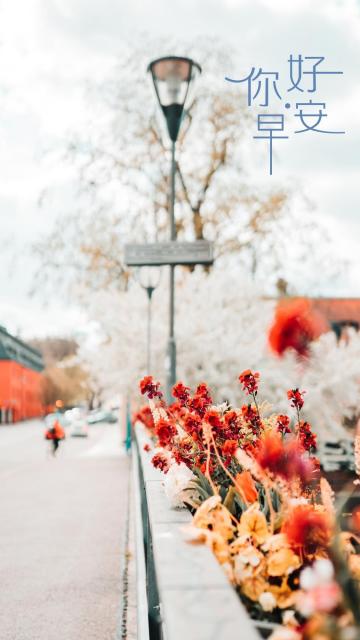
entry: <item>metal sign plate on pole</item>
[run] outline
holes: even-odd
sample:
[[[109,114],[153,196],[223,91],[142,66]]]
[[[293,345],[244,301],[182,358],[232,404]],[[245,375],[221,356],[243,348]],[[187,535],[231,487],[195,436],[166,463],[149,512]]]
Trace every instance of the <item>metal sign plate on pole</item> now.
[[[176,242],[178,241],[148,244],[129,244],[125,246],[125,261],[126,265],[135,267],[146,266],[176,265],[195,265],[197,264],[210,265],[214,262],[214,244],[204,240],[205,241],[185,242]]]

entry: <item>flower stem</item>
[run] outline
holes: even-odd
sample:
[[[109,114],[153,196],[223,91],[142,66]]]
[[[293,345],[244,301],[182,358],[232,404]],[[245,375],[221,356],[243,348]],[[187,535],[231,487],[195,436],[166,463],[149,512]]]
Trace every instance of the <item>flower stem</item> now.
[[[216,486],[213,481],[210,472],[210,442],[207,442],[207,453],[206,466],[206,470],[205,475],[209,482],[213,491],[214,495],[218,495],[218,491]]]
[[[267,501],[269,506],[270,518],[270,532],[272,536],[274,532],[275,520],[275,514],[272,502],[271,495],[268,484],[264,480],[264,488]]]
[[[258,405],[256,398],[256,393],[252,393],[254,394],[251,394],[256,408],[259,419],[261,420],[261,417]]]
[[[248,503],[242,490],[239,486],[234,477],[228,470],[223,463],[219,454],[212,431],[211,432],[211,438],[214,449],[219,463],[221,467],[225,473],[229,478],[233,484],[240,495],[246,506],[248,506]]]

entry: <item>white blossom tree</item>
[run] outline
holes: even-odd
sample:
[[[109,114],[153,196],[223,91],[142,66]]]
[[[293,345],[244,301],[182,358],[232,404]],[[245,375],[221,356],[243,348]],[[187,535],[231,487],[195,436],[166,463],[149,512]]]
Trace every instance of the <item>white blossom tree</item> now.
[[[284,276],[289,259],[288,236],[296,226],[298,249],[316,262],[320,246],[326,245],[324,232],[308,221],[300,188],[273,182],[271,189],[248,175],[246,158],[261,152],[257,146],[249,146],[245,132],[252,123],[243,91],[223,79],[236,67],[236,55],[224,44],[203,38],[195,43],[145,38],[142,43],[124,46],[118,63],[112,74],[100,85],[90,86],[88,94],[89,118],[82,131],[76,131],[68,145],[65,162],[73,164],[75,194],[72,208],[67,212],[61,211],[53,232],[36,245],[41,264],[38,276],[38,288],[43,287],[47,278],[52,285],[68,284],[72,295],[77,294],[79,284],[92,291],[108,287],[127,288],[129,276],[123,257],[124,243],[160,240],[168,237],[168,224],[170,147],[163,119],[145,68],[151,59],[169,52],[189,55],[203,65],[192,106],[185,115],[177,145],[175,218],[179,239],[201,239],[216,240],[216,253],[225,259],[235,255],[253,275],[259,273],[271,288],[280,276]],[[324,271],[324,255],[318,258]],[[48,199],[43,197],[44,206],[48,206]],[[297,259],[296,267],[304,263]]]
[[[288,389],[297,387],[306,390],[303,416],[309,420],[320,437],[342,437],[345,433],[342,423],[344,415],[350,418],[360,413],[360,336],[353,332],[348,344],[338,344],[333,333],[324,334],[312,344],[309,359],[300,361],[293,352],[288,352],[281,358],[272,354],[269,348],[267,336],[274,315],[275,301],[262,297],[242,269],[234,269],[229,272],[217,267],[208,276],[199,270],[192,274],[182,271],[178,276],[176,327],[178,354],[178,366],[177,377],[192,387],[205,380],[213,391],[216,402],[227,400],[237,405],[245,401],[237,380],[240,372],[248,368],[261,372],[259,399],[269,401],[275,410],[285,412],[290,410],[286,394]],[[92,316],[97,318],[102,341],[93,353],[80,350],[80,355],[96,370],[109,394],[119,393],[137,395],[138,381],[146,372],[146,294],[134,282],[126,293],[102,291],[94,295],[90,310]],[[164,281],[153,296],[153,365],[151,373],[164,382],[164,358],[167,334],[167,291]]]

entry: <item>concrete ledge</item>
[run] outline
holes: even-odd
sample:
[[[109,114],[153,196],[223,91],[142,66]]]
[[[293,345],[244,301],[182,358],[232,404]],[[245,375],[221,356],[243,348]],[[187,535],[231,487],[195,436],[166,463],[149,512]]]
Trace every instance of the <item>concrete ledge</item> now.
[[[146,554],[149,562],[149,548],[152,553],[160,611],[161,636],[167,640],[235,640],[260,640],[259,635],[236,593],[229,583],[225,574],[209,549],[204,546],[194,546],[185,542],[181,527],[192,521],[191,514],[186,510],[176,510],[169,507],[161,482],[162,478],[161,474],[153,468],[150,462],[151,454],[144,451],[143,446],[148,441],[145,430],[140,424],[135,429],[147,508],[147,527],[151,542],[148,541]]]

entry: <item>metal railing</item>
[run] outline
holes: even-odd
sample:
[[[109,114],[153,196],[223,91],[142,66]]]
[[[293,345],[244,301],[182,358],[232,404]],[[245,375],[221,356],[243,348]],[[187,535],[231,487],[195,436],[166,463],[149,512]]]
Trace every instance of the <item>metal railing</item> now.
[[[319,443],[317,453],[322,467],[325,472],[340,471],[354,471],[355,467],[354,444],[350,439],[342,439],[344,440],[332,441],[326,441]]]
[[[138,618],[139,640],[146,640],[148,637],[152,640],[163,640],[162,625],[160,613],[160,603],[156,577],[151,531],[145,486],[144,478],[137,439],[134,444],[133,453],[133,463],[136,509],[136,533],[137,565],[141,570],[137,572]]]

